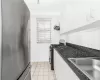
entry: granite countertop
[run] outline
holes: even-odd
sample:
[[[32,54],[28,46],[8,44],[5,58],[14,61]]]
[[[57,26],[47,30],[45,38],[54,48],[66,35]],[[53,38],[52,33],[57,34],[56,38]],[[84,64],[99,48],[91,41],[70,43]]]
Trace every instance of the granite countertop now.
[[[56,51],[59,53],[60,56],[63,58],[63,59],[70,67],[75,73],[79,77],[80,80],[92,80],[87,76],[76,66],[68,58],[85,58],[88,57],[89,58],[89,57],[93,57],[94,56],[93,54],[92,55],[87,54],[86,52],[83,52],[83,51],[79,51],[80,50],[74,49],[75,48],[69,47],[69,46],[58,46],[58,47],[55,47]],[[96,59],[99,59],[99,58],[96,58]],[[94,57],[95,58],[95,57]]]

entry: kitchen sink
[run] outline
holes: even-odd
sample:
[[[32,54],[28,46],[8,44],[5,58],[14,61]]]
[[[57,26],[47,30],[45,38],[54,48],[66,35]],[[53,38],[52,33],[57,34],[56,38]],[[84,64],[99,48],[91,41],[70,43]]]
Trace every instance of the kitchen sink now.
[[[80,70],[91,80],[100,80],[100,58],[94,57],[89,57],[85,58],[68,58],[70,62],[71,60],[71,64],[72,63]]]

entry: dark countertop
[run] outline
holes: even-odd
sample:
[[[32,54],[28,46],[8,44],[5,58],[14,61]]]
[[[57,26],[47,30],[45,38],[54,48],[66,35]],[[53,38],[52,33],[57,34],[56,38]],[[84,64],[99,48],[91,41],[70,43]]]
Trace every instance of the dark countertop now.
[[[100,57],[95,57],[97,58],[93,58],[93,59],[100,60]]]
[[[67,59],[69,58],[80,58],[91,57],[95,57],[93,56],[98,57],[94,55],[95,54],[91,54],[91,55],[86,53],[86,52],[81,51],[68,46],[59,46],[54,48],[56,49],[56,50],[63,59],[70,67],[75,73],[79,78],[81,80],[90,80],[86,75],[75,66],[72,62]],[[98,59],[99,59],[100,58],[98,58]]]

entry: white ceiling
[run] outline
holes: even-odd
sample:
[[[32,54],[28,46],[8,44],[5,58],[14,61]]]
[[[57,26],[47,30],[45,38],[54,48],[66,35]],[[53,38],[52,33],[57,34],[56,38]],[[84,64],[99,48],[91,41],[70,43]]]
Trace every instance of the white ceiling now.
[[[83,2],[87,3],[87,1],[100,1],[100,0],[40,0],[38,1],[40,1],[40,4],[37,4],[37,2],[38,0],[29,0],[25,0],[25,1],[29,8],[32,14],[57,14],[58,15],[61,11],[62,13],[63,8],[64,9],[67,4],[78,3],[79,2]],[[77,3],[77,1],[78,1],[78,2]]]
[[[64,0],[25,0],[26,2],[31,3],[37,4],[38,2],[39,1],[39,3],[44,4],[45,3],[49,4],[54,3],[59,3],[57,2],[62,1]]]
[[[75,1],[73,2],[78,1],[100,1],[100,0],[25,0],[26,2],[31,3],[37,3],[38,1],[42,4],[46,3],[49,4],[53,3],[53,4],[62,2],[66,2]]]
[[[63,6],[64,8],[63,4],[63,0],[62,1],[60,0],[40,0],[40,4],[37,4],[37,0],[25,0],[26,4],[28,5],[29,9],[35,12],[42,12],[40,11],[44,12],[48,12],[46,13],[53,12],[59,12],[60,11]],[[62,3],[61,4],[61,2],[62,2]]]

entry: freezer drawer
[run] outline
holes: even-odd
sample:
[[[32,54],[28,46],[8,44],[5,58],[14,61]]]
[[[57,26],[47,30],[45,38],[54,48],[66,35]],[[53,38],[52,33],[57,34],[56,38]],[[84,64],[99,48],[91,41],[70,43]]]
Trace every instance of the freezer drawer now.
[[[22,74],[23,75],[20,75],[19,79],[16,80],[31,80],[31,65],[29,64],[28,66]]]
[[[29,72],[26,77],[25,80],[31,80],[31,73]]]

